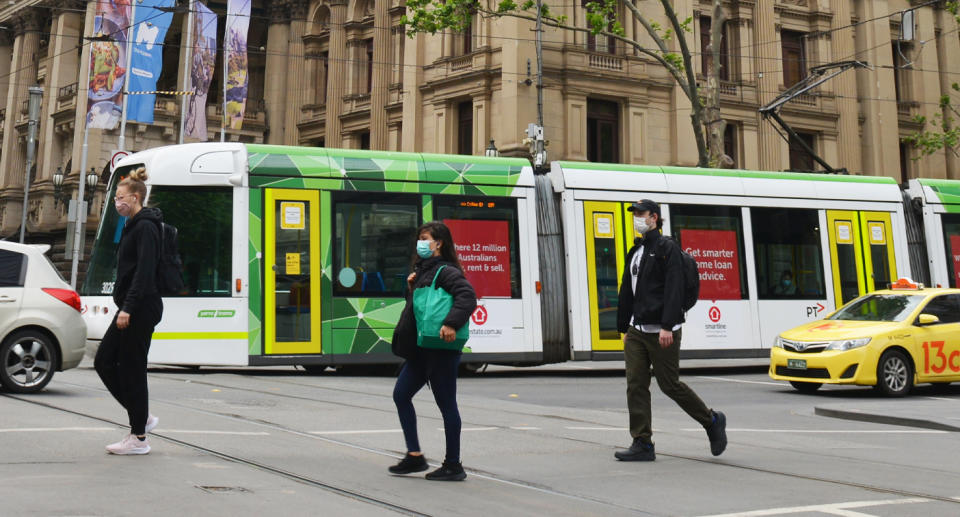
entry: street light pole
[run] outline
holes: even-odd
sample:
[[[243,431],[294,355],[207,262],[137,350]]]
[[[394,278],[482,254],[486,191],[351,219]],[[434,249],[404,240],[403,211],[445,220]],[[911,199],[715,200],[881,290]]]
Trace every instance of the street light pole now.
[[[43,93],[43,88],[38,86],[33,86],[28,89],[29,93],[28,108],[28,121],[27,152],[26,169],[24,185],[24,193],[21,224],[19,242],[24,243],[27,220],[27,216],[29,207],[28,203],[30,183],[30,175],[35,156],[35,143],[39,113],[40,105]]]

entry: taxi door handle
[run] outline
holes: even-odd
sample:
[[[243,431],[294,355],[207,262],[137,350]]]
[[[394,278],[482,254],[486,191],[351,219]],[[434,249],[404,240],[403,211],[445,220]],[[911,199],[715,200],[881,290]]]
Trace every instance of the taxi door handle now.
[[[0,303],[12,303],[16,301],[16,299],[5,296],[1,297],[0,298]]]

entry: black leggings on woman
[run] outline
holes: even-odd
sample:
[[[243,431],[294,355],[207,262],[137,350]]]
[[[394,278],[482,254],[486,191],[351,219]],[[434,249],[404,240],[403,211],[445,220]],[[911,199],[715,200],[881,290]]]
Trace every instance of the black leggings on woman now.
[[[398,377],[393,394],[408,452],[420,451],[417,432],[416,415],[412,400],[415,394],[429,381],[434,397],[443,417],[446,441],[446,461],[460,463],[460,442],[461,420],[456,401],[456,383],[461,354],[457,351],[418,348],[416,356],[405,362]]]
[[[107,330],[99,346],[95,359],[95,368],[103,383],[118,402],[127,410],[132,434],[143,435],[146,422],[149,415],[147,377],[147,358],[153,331],[162,314],[162,306],[159,302],[156,306],[130,317],[130,323],[126,329],[119,329],[116,325],[116,316]]]

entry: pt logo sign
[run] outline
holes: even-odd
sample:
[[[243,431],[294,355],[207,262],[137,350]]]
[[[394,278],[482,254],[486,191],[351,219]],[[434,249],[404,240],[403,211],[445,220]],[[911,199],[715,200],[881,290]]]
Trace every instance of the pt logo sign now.
[[[826,307],[820,303],[815,304],[817,305],[811,306],[806,306],[806,313],[807,317],[817,317]]]
[[[471,321],[476,325],[482,325],[486,323],[488,318],[488,313],[484,306],[478,305],[476,309],[471,316]]]

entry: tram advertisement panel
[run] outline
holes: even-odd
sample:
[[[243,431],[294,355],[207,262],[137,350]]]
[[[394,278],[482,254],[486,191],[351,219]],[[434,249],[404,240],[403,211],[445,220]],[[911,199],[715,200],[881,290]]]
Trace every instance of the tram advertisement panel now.
[[[960,286],[960,235],[950,235],[951,255],[953,263],[954,283],[955,286]]]
[[[473,286],[479,299],[487,297],[511,297],[510,268],[510,230],[508,221],[447,219],[443,222],[450,228],[464,273],[467,279]]]
[[[700,283],[699,300],[738,300],[742,299],[739,264],[737,232],[726,230],[702,230],[684,229],[681,234],[682,246],[696,261],[699,269]]]

